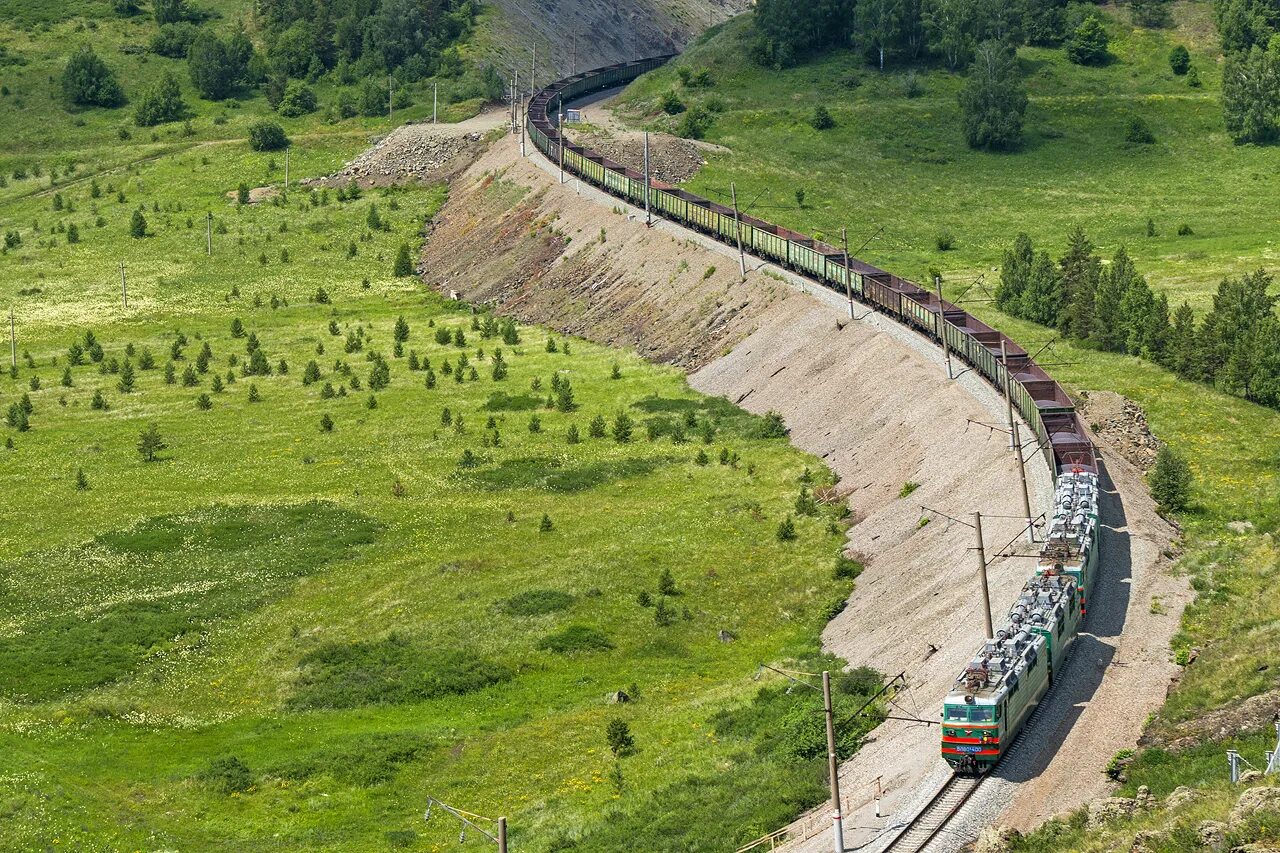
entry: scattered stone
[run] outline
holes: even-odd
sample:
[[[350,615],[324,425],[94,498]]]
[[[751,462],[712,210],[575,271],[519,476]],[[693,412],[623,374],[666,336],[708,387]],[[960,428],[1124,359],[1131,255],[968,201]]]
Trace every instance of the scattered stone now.
[[[410,124],[398,128],[379,140],[333,175],[323,178],[302,180],[302,185],[341,187],[353,179],[361,186],[386,186],[409,180],[417,179],[444,172],[462,156],[475,150],[484,136],[478,132],[459,134],[427,124]]]
[[[1100,828],[1116,820],[1132,816],[1137,809],[1137,803],[1134,798],[1116,797],[1091,801],[1088,807],[1087,827],[1091,829]]]
[[[1250,784],[1264,780],[1264,774],[1258,770],[1251,769],[1245,771],[1240,775],[1239,782],[1242,784]]]
[[[1199,826],[1197,831],[1201,845],[1216,851],[1223,849],[1226,843],[1226,825],[1217,821],[1204,821]]]
[[[973,849],[973,853],[1009,853],[1014,842],[1021,837],[1020,833],[1010,827],[989,825],[983,827],[980,832],[976,844]]]
[[[1165,802],[1165,808],[1169,810],[1174,810],[1193,802],[1199,798],[1198,792],[1186,786],[1179,786],[1170,793]]]
[[[1243,534],[1254,530],[1254,525],[1251,521],[1243,520],[1237,520],[1227,523],[1227,528],[1233,532],[1239,534]]]
[[[1280,848],[1261,843],[1249,843],[1236,846],[1231,849],[1231,853],[1280,853]]]
[[[737,638],[735,634],[727,630],[721,629],[718,633],[718,639],[723,643],[729,643],[735,641]]]
[[[1144,830],[1137,832],[1130,848],[1130,853],[1154,853],[1160,843],[1166,839],[1166,834],[1158,830]]]
[[[1121,456],[1145,473],[1153,466],[1158,452],[1162,444],[1151,432],[1143,409],[1136,403],[1116,393],[1107,391],[1088,391],[1081,394],[1081,416],[1097,435]]]
[[[608,700],[609,704],[622,704],[631,702],[631,697],[624,691],[619,690],[608,695]]]
[[[1280,811],[1280,788],[1266,787],[1254,787],[1246,790],[1241,794],[1229,815],[1228,821],[1229,825],[1234,826],[1242,824],[1260,812]]]

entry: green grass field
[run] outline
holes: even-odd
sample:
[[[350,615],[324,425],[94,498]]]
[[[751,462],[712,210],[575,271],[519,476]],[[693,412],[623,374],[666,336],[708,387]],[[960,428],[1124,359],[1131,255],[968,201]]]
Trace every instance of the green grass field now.
[[[963,78],[940,70],[917,70],[921,96],[906,96],[906,68],[879,74],[853,53],[834,53],[785,71],[764,70],[748,62],[740,40],[749,22],[738,18],[699,43],[672,65],[642,78],[621,97],[623,114],[651,127],[670,128],[676,120],[657,114],[657,96],[673,88],[687,103],[722,106],[705,138],[733,150],[714,154],[688,188],[727,202],[732,181],[746,211],[835,243],[847,225],[853,251],[883,227],[857,254],[884,268],[921,281],[932,266],[942,270],[947,296],[1036,352],[1054,336],[1050,330],[1003,315],[990,305],[1002,253],[1019,230],[1030,234],[1038,247],[1060,255],[1069,229],[1081,224],[1106,257],[1123,243],[1152,285],[1204,312],[1222,277],[1277,264],[1276,227],[1280,214],[1280,148],[1232,145],[1221,122],[1219,50],[1209,3],[1173,3],[1176,30],[1134,30],[1123,11],[1107,6],[1114,61],[1103,69],[1073,66],[1058,49],[1022,48],[1018,53],[1030,94],[1024,146],[1015,153],[972,152],[963,141],[956,95]],[[1153,732],[1279,686],[1273,662],[1280,637],[1280,611],[1270,593],[1280,562],[1271,535],[1280,525],[1280,414],[1180,379],[1148,362],[1056,341],[1038,357],[1070,390],[1112,389],[1142,404],[1154,433],[1189,458],[1197,478],[1194,506],[1180,518],[1186,532],[1179,569],[1188,573],[1197,592],[1171,653],[1202,650],[1153,722]],[[1199,755],[1172,759],[1159,750],[1142,755],[1130,771],[1129,793],[1143,783],[1162,795],[1179,784],[1224,786],[1221,744],[1207,744]],[[1121,842],[1084,833],[1082,820],[1030,839],[1025,850],[1109,850]],[[1167,52],[1178,42],[1187,44],[1205,87],[1195,91],[1168,69]],[[1124,122],[1135,113],[1148,121],[1158,140],[1153,146],[1125,146]],[[709,69],[715,86],[689,90],[677,80],[679,66]],[[839,126],[821,133],[807,123],[816,105],[827,105]],[[1266,747],[1266,736],[1250,739],[1245,754],[1256,762]],[[934,239],[944,230],[954,235],[954,250],[938,251]],[[1239,535],[1225,526],[1233,520],[1251,521],[1255,530]],[[1201,818],[1225,801],[1220,790],[1196,815]],[[1157,236],[1146,237],[1147,218],[1155,220]],[[806,190],[803,209],[793,195],[797,186]],[[1176,236],[1184,221],[1195,233]]]
[[[177,123],[119,138],[130,109],[65,112],[48,79],[79,40],[91,38],[131,92],[173,61],[118,53],[153,25],[110,18],[99,3],[83,4],[101,23],[19,7],[0,38],[28,63],[3,69],[0,218],[20,239],[0,254],[0,292],[16,316],[18,369],[0,374],[0,413],[30,401],[29,428],[0,427],[0,742],[10,757],[0,781],[0,836],[6,849],[454,849],[459,827],[439,815],[423,823],[427,795],[485,815],[508,814],[517,849],[602,849],[618,831],[654,850],[710,849],[771,830],[822,797],[823,751],[813,699],[756,679],[759,661],[793,660],[817,669],[817,633],[851,584],[832,575],[844,534],[835,506],[796,516],[799,539],[781,542],[775,533],[802,491],[829,481],[829,472],[751,415],[690,391],[681,373],[577,339],[548,352],[546,329],[520,328],[518,344],[486,336],[479,316],[391,273],[400,244],[420,245],[424,226],[446,198],[442,186],[366,192],[358,201],[298,188],[297,179],[335,171],[391,122],[359,118],[329,125],[321,113],[284,123],[293,139],[290,192],[260,204],[236,205],[237,185],[284,187],[284,154],[254,154],[242,138],[250,119],[268,112],[260,96],[228,111],[194,98],[190,135]],[[614,716],[629,722],[635,753],[614,759],[603,730]],[[168,447],[151,463],[138,454],[139,433],[154,422]],[[69,367],[69,347],[93,331],[103,359]],[[872,672],[841,681],[842,709],[879,684]],[[555,376],[572,383],[573,407],[547,408]],[[271,375],[246,375],[252,339],[266,355]],[[390,386],[370,394],[375,352],[390,366]],[[392,329],[403,315],[411,330],[397,358]],[[141,208],[149,236],[130,237],[130,219]],[[620,413],[635,423],[629,442],[615,440]],[[213,255],[205,255],[205,216],[213,215]],[[120,389],[126,361],[136,373],[132,391]],[[120,263],[128,273],[128,308],[121,305]],[[461,119],[479,105],[462,101],[447,114]],[[394,120],[429,115],[429,99]],[[635,701],[613,706],[606,697],[621,689]],[[242,5],[222,3],[222,27]],[[509,374],[493,378],[499,349]],[[676,588],[659,594],[664,569]],[[312,359],[321,378],[303,383]],[[848,750],[866,726],[850,726]]]

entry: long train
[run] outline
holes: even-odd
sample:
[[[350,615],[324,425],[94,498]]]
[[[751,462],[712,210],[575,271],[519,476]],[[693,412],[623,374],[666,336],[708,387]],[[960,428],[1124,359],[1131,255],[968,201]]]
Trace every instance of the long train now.
[[[939,295],[804,234],[758,219],[636,172],[562,136],[557,115],[568,101],[626,84],[671,60],[670,54],[601,68],[559,80],[531,95],[524,127],[536,148],[564,170],[634,205],[651,209],[656,214],[806,276],[894,318],[940,344],[983,376],[1011,405],[1034,432],[1056,484],[1054,505],[1035,577],[1029,580],[1001,630],[984,644],[959,678],[944,704],[942,755],[958,772],[980,773],[991,768],[1011,745],[1061,669],[1077,633],[1097,571],[1098,464],[1095,449],[1068,394],[1018,344]]]

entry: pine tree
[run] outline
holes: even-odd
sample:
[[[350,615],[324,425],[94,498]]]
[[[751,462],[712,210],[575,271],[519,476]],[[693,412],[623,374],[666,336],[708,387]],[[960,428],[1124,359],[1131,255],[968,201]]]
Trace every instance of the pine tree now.
[[[675,596],[680,594],[674,580],[674,578],[669,568],[664,567],[660,574],[658,581],[658,592],[664,596]]]
[[[544,513],[539,524],[539,530],[544,533],[552,531],[554,527],[553,523],[548,514]]]
[[[577,428],[576,424],[571,424],[566,435],[566,440],[568,444],[576,444],[580,443],[581,439],[578,428]]]
[[[1167,356],[1170,368],[1183,378],[1195,378],[1197,371],[1197,346],[1198,340],[1193,311],[1185,300],[1175,312],[1173,323],[1167,348]]]
[[[1096,292],[1101,268],[1101,261],[1094,253],[1094,246],[1078,225],[1069,236],[1067,250],[1059,263],[1061,272],[1060,281],[1061,293],[1064,309],[1059,312],[1057,327],[1065,334],[1084,339],[1090,337],[1094,320]]]
[[[196,406],[199,410],[206,411],[210,410],[213,404],[211,398],[208,393],[201,393],[196,400]]]
[[[995,303],[1000,309],[1015,316],[1020,316],[1022,295],[1026,290],[1035,256],[1032,241],[1026,233],[1019,233],[1015,239],[1013,246],[1005,251],[1002,265],[1000,282],[995,291]]]
[[[224,390],[224,386],[222,378],[216,374],[212,377],[211,386],[211,390],[215,393],[222,393]]]
[[[589,437],[594,438],[603,438],[606,434],[606,422],[602,415],[596,414],[589,423],[588,432]]]
[[[73,387],[73,379],[70,367],[65,367],[63,373],[61,383],[62,387]]]
[[[145,371],[154,369],[155,365],[155,360],[153,355],[148,347],[143,347],[142,351],[139,358],[139,368]]]
[[[561,379],[558,386],[555,391],[555,408],[561,412],[571,412],[575,407],[573,390],[569,379],[566,377]]]
[[[164,379],[165,383],[171,385],[176,383],[176,369],[173,362],[167,362],[164,373]]]
[[[145,217],[141,209],[135,209],[132,215],[130,225],[130,236],[134,238],[146,238],[148,225]]]
[[[1023,295],[1021,316],[1033,322],[1056,327],[1063,303],[1061,284],[1059,273],[1048,253],[1042,251],[1036,257],[1031,270],[1026,290]]]
[[[632,418],[624,411],[619,413],[615,416],[612,432],[614,440],[619,443],[627,443],[631,441],[634,422]]]
[[[199,379],[193,365],[188,364],[183,373],[182,380],[183,387],[195,387],[199,385]]]
[[[158,457],[158,453],[167,448],[156,423],[152,422],[140,435],[137,449],[144,462],[154,462]]]
[[[89,481],[82,468],[77,468],[75,480],[75,486],[78,491],[87,491],[90,487]]]
[[[1189,501],[1194,478],[1189,464],[1179,455],[1168,447],[1162,447],[1157,454],[1156,462],[1148,478],[1152,496],[1163,512],[1178,512],[1187,508]]]
[[[334,428],[334,422],[328,413],[323,413],[320,419],[319,425],[322,432],[332,432]]]
[[[102,393],[101,389],[96,389],[91,400],[91,408],[94,410],[106,410],[108,407],[107,401]]]
[[[393,333],[393,339],[397,342],[403,342],[408,340],[410,335],[410,329],[408,324],[403,315],[401,315],[396,320]]]
[[[414,271],[409,245],[405,243],[400,244],[394,263],[393,274],[397,277],[407,277],[413,275]]]
[[[776,532],[776,536],[779,541],[785,542],[794,541],[798,536],[794,522],[791,516],[787,515],[779,525]]]
[[[248,402],[253,403],[259,402],[261,398],[260,397],[258,388],[255,384],[251,383],[249,387],[248,396]]]
[[[122,365],[118,383],[118,389],[123,393],[130,393],[134,390],[135,376],[134,368],[127,357]]]

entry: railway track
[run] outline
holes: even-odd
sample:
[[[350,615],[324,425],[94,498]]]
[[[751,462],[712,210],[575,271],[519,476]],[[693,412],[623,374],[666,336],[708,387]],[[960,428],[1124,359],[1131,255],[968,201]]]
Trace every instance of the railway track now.
[[[982,783],[982,777],[961,776],[957,775],[950,778],[916,816],[884,849],[883,853],[923,853],[936,836],[941,833]]]

